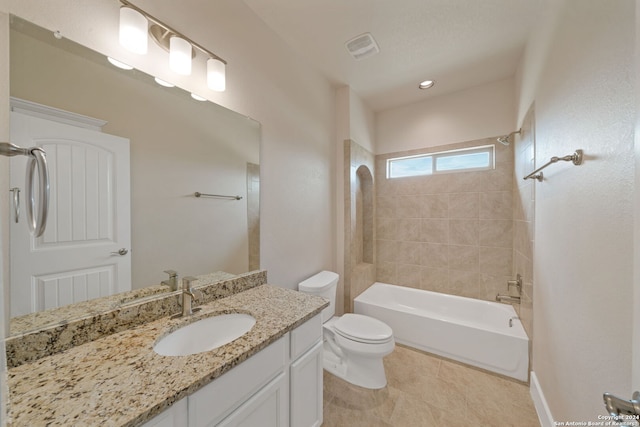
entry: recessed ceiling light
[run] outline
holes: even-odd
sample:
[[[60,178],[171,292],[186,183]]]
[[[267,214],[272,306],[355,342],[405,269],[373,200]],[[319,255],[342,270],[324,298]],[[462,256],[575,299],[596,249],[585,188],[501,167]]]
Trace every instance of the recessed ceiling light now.
[[[154,79],[156,82],[158,84],[165,87],[174,87],[175,85],[173,84],[158,78],[159,77],[155,77]]]
[[[207,99],[194,93],[191,93],[191,97],[196,100],[199,101],[206,101]]]
[[[126,70],[131,70],[134,68],[133,67],[129,65],[114,59],[110,57],[107,57],[108,61],[113,65],[119,68]]]
[[[427,89],[432,87],[435,83],[435,81],[431,80],[424,80],[426,81],[422,81],[419,85],[419,89]]]

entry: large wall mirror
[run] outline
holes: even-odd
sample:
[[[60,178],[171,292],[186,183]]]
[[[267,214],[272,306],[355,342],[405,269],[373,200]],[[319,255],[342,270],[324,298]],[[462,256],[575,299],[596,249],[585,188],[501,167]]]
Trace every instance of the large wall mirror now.
[[[47,113],[36,112],[41,105],[107,122],[84,130],[72,120],[60,126],[72,126],[70,137],[58,135],[58,123],[51,128],[57,142],[44,138],[40,144],[47,146],[52,178],[50,218],[44,235],[37,239],[23,234],[26,227],[22,218],[16,224],[14,208],[10,216],[11,250],[10,285],[12,317],[37,316],[36,312],[52,309],[128,290],[126,302],[153,286],[158,293],[166,288],[158,286],[169,277],[164,270],[175,270],[181,278],[218,272],[222,278],[259,269],[259,165],[260,123],[210,102],[197,101],[180,88],[161,86],[150,76],[136,70],[122,70],[111,65],[104,56],[12,15],[10,37],[10,89],[12,100],[12,142],[23,137],[15,133],[48,126],[40,120],[51,120]],[[107,148],[81,148],[73,126],[82,135],[88,132],[105,134]],[[125,227],[129,219],[130,223],[130,240],[123,255],[106,244]],[[47,262],[54,266],[39,272],[20,272],[33,267],[29,252],[36,252],[35,257],[54,254],[56,250],[62,251]],[[12,187],[24,185],[24,169],[11,158]],[[110,149],[124,140],[126,160],[111,156]],[[130,272],[125,268],[104,267],[95,260],[112,265],[129,258]],[[111,165],[121,166],[130,163],[128,177],[117,168],[99,175]],[[69,267],[65,261],[88,257],[83,267]],[[123,195],[131,201],[127,211],[115,199]],[[233,197],[195,197],[195,192]],[[51,319],[52,323],[68,320],[63,316]],[[12,324],[11,333],[24,332]],[[116,284],[100,291],[110,280]],[[31,140],[42,139],[37,130]],[[34,114],[31,103],[37,103]]]

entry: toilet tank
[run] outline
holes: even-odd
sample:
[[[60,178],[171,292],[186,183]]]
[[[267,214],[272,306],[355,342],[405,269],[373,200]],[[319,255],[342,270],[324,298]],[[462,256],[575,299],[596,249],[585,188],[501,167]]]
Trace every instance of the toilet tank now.
[[[322,321],[323,323],[332,318],[335,313],[336,290],[339,277],[338,273],[327,271],[322,271],[299,283],[298,288],[300,292],[323,297],[329,300],[330,305],[322,310]]]

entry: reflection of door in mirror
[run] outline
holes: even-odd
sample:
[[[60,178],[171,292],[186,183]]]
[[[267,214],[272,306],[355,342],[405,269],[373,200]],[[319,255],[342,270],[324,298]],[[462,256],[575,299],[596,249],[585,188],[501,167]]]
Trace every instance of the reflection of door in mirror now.
[[[58,307],[99,297],[110,295],[131,289],[131,259],[128,252],[118,250],[130,248],[129,145],[130,140],[58,121],[13,111],[11,115],[11,141],[25,147],[39,146],[45,150],[50,170],[50,206],[48,223],[43,236],[34,239],[28,232],[24,218],[11,219],[11,315],[16,316]],[[24,160],[16,157],[11,160],[11,187],[22,187],[24,183]]]

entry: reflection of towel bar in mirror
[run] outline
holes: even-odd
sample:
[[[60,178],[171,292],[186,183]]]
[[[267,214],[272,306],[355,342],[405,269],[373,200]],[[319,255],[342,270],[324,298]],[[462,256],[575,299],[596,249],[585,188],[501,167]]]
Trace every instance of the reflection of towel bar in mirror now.
[[[40,147],[22,148],[7,142],[0,142],[0,155],[11,157],[22,155],[28,157],[26,178],[25,181],[27,222],[31,234],[36,237],[40,237],[45,231],[47,220],[49,204],[49,193],[50,189],[48,169],[46,157],[44,150]],[[35,179],[36,172],[38,175],[38,197],[37,212],[34,214],[36,208],[35,185]],[[18,222],[17,217],[19,210],[17,206],[18,200],[17,192],[12,189],[14,193],[14,207],[16,214],[16,222]]]
[[[226,199],[241,200],[243,196],[231,196],[225,195],[209,194],[205,193],[195,192],[194,195],[199,198],[200,197],[204,197],[221,198]]]
[[[541,183],[543,179],[543,172],[539,172],[550,165],[559,161],[572,161],[574,165],[581,165],[583,160],[583,150],[579,149],[572,154],[562,157],[553,156],[548,162],[528,175],[523,178],[525,180],[530,179],[528,178],[536,179]]]

